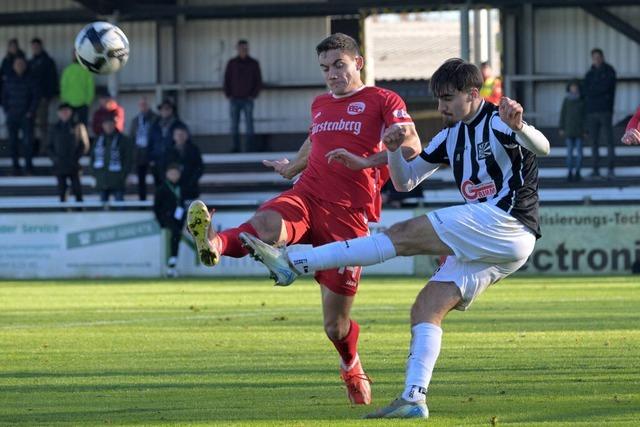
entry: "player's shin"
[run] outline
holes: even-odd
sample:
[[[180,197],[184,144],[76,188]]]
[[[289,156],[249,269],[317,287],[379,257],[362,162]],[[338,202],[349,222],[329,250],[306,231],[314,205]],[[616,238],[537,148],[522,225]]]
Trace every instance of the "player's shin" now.
[[[353,239],[341,242],[335,242],[317,247],[309,250],[287,252],[290,262],[299,273],[309,273],[313,271],[324,270],[346,266],[366,266],[381,263],[396,256],[396,252],[393,244],[388,236],[383,233],[370,236]]]
[[[415,402],[425,400],[426,395],[426,391],[431,380],[433,370],[440,352],[442,337],[442,329],[434,324],[424,322],[416,324],[412,328],[412,337],[409,357],[407,361],[407,367],[405,385],[405,389],[401,398],[411,402]]]

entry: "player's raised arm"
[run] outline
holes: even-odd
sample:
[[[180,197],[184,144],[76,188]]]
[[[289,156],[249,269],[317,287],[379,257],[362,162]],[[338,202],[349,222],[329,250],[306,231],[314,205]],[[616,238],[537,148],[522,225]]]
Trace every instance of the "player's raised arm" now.
[[[406,138],[410,135],[408,126],[395,126],[387,131],[383,137],[383,141],[387,149],[386,153],[391,177],[394,187],[397,191],[406,192],[410,191],[415,188],[418,184],[430,176],[440,167],[440,163],[436,162],[433,163],[422,157],[419,158],[415,156],[411,157],[407,156],[407,152],[414,146],[414,142],[405,145]],[[439,144],[432,141],[431,146]],[[438,134],[434,140],[439,141]]]
[[[287,179],[291,179],[300,173],[306,168],[308,159],[311,149],[311,140],[308,136],[298,151],[296,156],[292,162],[285,158],[276,160],[262,160],[264,165],[272,168],[283,177]]]
[[[537,155],[541,155],[545,156],[549,154],[550,150],[550,144],[547,138],[537,129],[527,124],[522,120],[523,112],[523,107],[518,102],[507,97],[502,97],[499,106],[499,115],[501,120],[515,133],[517,142],[525,148]]]

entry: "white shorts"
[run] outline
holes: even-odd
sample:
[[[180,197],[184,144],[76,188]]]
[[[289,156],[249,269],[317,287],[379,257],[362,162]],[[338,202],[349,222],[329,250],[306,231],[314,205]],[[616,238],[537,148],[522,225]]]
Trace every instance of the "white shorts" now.
[[[453,250],[455,256],[449,256],[431,278],[432,281],[453,282],[459,287],[463,299],[455,309],[466,310],[476,297],[488,287],[516,271],[524,264],[533,250],[536,239],[534,234],[519,221],[499,208],[487,203],[476,203],[449,207],[429,212],[427,216],[440,239]]]

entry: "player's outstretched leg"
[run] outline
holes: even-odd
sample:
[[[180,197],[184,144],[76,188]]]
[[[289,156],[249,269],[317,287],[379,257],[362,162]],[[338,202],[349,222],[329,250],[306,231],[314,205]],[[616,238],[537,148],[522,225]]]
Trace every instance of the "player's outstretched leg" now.
[[[275,281],[275,286],[287,286],[295,281],[299,274],[289,263],[285,248],[277,248],[270,246],[251,234],[242,231],[238,236],[243,245],[254,259],[264,264],[269,269],[271,276]]]
[[[380,409],[375,412],[365,415],[365,418],[428,418],[429,412],[425,400],[414,402],[407,401],[400,397],[387,406]]]
[[[193,236],[200,259],[203,264],[209,266],[214,266],[219,262],[220,254],[218,250],[212,242],[211,233],[215,239],[215,232],[211,227],[212,214],[210,214],[205,203],[199,200],[195,200],[189,205],[187,216],[187,227],[189,232]]]

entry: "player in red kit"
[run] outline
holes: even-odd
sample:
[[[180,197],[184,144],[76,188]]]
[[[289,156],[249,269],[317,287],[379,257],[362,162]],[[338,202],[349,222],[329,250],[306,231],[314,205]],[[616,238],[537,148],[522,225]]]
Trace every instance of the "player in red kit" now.
[[[403,155],[408,159],[415,157],[422,149],[414,125],[403,101],[397,94],[381,88],[364,86],[360,74],[365,63],[355,40],[339,32],[323,40],[316,48],[320,67],[330,92],[317,97],[313,102],[311,110],[312,118],[309,135],[293,160],[284,159],[263,162],[289,180],[301,173],[293,188],[264,203],[249,221],[237,227],[216,233],[211,226],[211,215],[203,201],[193,201],[188,212],[188,229],[194,238],[200,258],[205,265],[214,266],[222,256],[242,257],[248,254],[238,237],[241,232],[249,233],[270,244],[283,244],[308,243],[316,246],[335,241],[368,235],[368,221],[377,221],[380,216],[381,204],[380,189],[388,177],[387,157],[380,139],[386,129],[392,126],[405,126],[408,137],[402,145]],[[349,317],[360,276],[360,267],[316,271],[315,278],[321,288],[325,332],[336,348],[341,358],[340,369],[350,401],[355,404],[369,404],[371,400],[370,380],[363,370],[357,351],[359,324]],[[367,158],[371,167],[354,171],[344,163],[357,162],[359,158]]]

